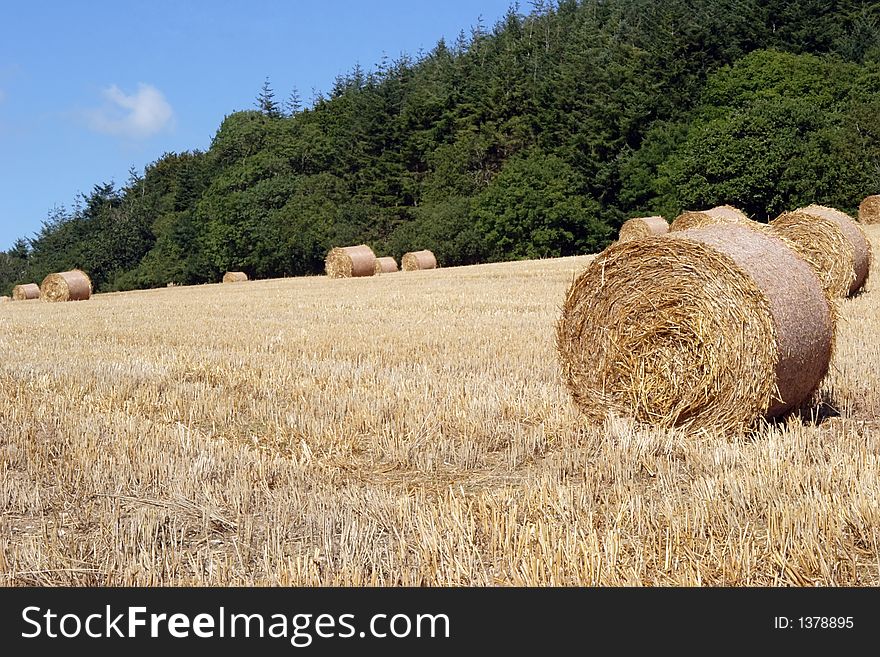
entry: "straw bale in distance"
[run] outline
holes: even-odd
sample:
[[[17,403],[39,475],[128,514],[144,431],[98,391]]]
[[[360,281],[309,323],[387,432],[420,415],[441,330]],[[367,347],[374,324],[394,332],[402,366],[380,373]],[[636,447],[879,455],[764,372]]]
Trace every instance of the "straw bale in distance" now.
[[[5,296],[0,296],[0,303],[3,303],[12,301],[11,297],[7,296],[3,295]]]
[[[92,284],[87,274],[78,269],[50,274],[40,284],[40,298],[51,302],[88,300],[92,293]]]
[[[859,206],[858,215],[858,221],[863,224],[875,224],[880,223],[880,195],[870,195],[863,199]]]
[[[780,215],[769,224],[772,231],[782,237],[805,260],[813,266],[828,293],[834,297],[845,297],[861,289],[867,281],[872,257],[870,245],[861,227],[849,215],[833,208],[816,205],[810,205]]]
[[[686,211],[677,216],[670,225],[669,230],[671,232],[703,227],[712,225],[729,223],[746,225],[754,227],[755,223],[759,226],[764,225],[750,219],[747,215],[740,210],[730,205],[721,205],[708,210],[698,211]]]
[[[247,274],[243,272],[237,271],[229,271],[224,274],[222,281],[224,283],[244,282],[249,280]]]
[[[358,246],[335,247],[329,251],[325,259],[325,273],[332,278],[341,278],[371,276],[375,274],[376,256],[369,246],[363,244]]]
[[[433,253],[428,250],[422,250],[418,251],[410,252],[404,254],[401,261],[403,271],[410,271],[428,269],[433,269],[437,267],[437,262]]]
[[[579,409],[594,422],[616,415],[664,428],[713,429],[729,432],[743,430],[761,417],[775,417],[808,400],[827,372],[834,342],[835,312],[812,268],[779,240],[769,234],[734,225],[718,225],[619,243],[606,249],[570,284],[556,329],[556,344],[564,382]]]
[[[40,295],[40,286],[34,283],[16,285],[12,291],[12,299],[17,301],[39,299]]]
[[[380,257],[376,258],[376,263],[374,267],[374,274],[391,273],[399,271],[396,260],[392,257],[388,256],[389,257]]]
[[[648,236],[666,234],[669,230],[669,226],[665,219],[661,216],[649,216],[632,218],[624,222],[621,227],[619,233],[618,241],[623,242]]]

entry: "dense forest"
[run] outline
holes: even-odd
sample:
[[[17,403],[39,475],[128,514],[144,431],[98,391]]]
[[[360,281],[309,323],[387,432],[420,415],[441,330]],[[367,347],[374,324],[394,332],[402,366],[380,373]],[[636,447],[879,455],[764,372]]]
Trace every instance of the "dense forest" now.
[[[819,0],[537,0],[525,11],[516,5],[493,27],[479,21],[453,42],[440,41],[433,49],[352,71],[304,105],[296,89],[280,91],[256,74],[254,109],[227,114],[207,150],[167,153],[121,184],[101,182],[46,217],[39,232],[0,254],[0,293],[19,282],[40,282],[47,273],[79,267],[89,272],[98,291],[218,281],[225,270],[243,270],[256,279],[322,273],[325,254],[333,246],[366,242],[379,254],[400,257],[404,251],[429,248],[442,266],[590,253],[608,244],[625,218],[658,213],[672,219],[679,211],[731,203],[760,221],[812,201],[854,212],[862,197],[880,190],[880,3]]]

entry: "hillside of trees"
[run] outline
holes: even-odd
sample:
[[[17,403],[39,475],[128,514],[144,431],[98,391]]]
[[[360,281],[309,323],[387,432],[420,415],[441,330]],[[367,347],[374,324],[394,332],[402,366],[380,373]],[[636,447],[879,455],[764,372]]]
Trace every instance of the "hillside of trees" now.
[[[681,211],[731,203],[760,221],[813,201],[854,213],[861,198],[880,189],[880,3],[815,0],[562,0],[532,3],[527,12],[515,6],[494,27],[477,23],[451,43],[441,41],[430,51],[352,71],[305,105],[296,90],[277,91],[256,72],[254,109],[227,114],[207,150],[165,154],[123,183],[103,182],[46,217],[40,231],[0,253],[0,294],[20,282],[40,282],[48,273],[79,267],[90,273],[97,292],[218,281],[226,270],[241,270],[256,278],[318,274],[331,246],[366,243],[385,256],[428,247],[445,266],[513,259],[549,257],[594,252],[609,244],[626,218],[655,213],[671,219]]]

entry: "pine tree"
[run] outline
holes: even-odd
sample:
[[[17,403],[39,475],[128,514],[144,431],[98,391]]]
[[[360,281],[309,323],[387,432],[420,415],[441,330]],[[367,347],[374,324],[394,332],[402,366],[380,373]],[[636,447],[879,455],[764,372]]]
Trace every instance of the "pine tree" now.
[[[259,95],[258,95],[256,103],[257,108],[264,114],[273,118],[277,118],[281,116],[281,111],[279,106],[275,99],[275,95],[270,83],[268,75],[264,82]]]
[[[294,87],[285,103],[285,108],[288,116],[294,116],[298,114],[302,111],[302,101],[298,89]]]

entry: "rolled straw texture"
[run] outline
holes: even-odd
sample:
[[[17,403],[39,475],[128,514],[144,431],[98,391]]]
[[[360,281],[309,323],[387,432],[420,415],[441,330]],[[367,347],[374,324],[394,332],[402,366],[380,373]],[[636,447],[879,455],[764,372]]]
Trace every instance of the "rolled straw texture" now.
[[[401,263],[403,271],[408,271],[428,269],[433,269],[437,267],[437,262],[433,253],[429,249],[405,253],[402,257]]]
[[[836,297],[846,297],[860,290],[867,281],[872,257],[871,247],[861,227],[848,215],[838,210],[823,206],[812,205],[783,213],[768,224],[772,231],[785,239],[799,255],[813,266],[829,295]]]
[[[374,274],[391,273],[399,271],[396,260],[392,257],[377,257],[374,269]]]
[[[674,219],[669,228],[671,232],[703,227],[713,225],[730,223],[747,225],[760,224],[750,219],[745,213],[730,205],[724,205],[701,211],[687,211],[680,214]]]
[[[247,274],[243,272],[237,271],[229,271],[224,274],[222,281],[224,283],[244,282],[249,280]]]
[[[779,240],[765,233],[734,225],[721,225],[619,243],[606,249],[571,283],[556,328],[556,345],[564,381],[578,408],[594,422],[616,415],[659,427],[734,432],[743,430],[762,417],[775,417],[807,401],[827,372],[834,341],[835,313],[812,268]]]
[[[859,222],[863,224],[875,224],[880,223],[880,195],[870,195],[863,199],[859,206],[858,215]]]
[[[325,259],[325,273],[332,278],[341,278],[371,276],[375,274],[376,256],[368,245],[356,245],[358,246],[338,247],[331,249]]]
[[[90,279],[83,271],[76,269],[71,271],[49,274],[42,282],[40,286],[40,298],[51,302],[88,300],[92,292],[92,285]]]
[[[40,289],[39,285],[32,283],[15,286],[12,291],[12,299],[17,301],[39,299],[40,297]]]
[[[643,217],[631,218],[623,223],[619,232],[618,242],[625,242],[630,240],[653,235],[661,235],[669,232],[669,225],[662,216]]]

